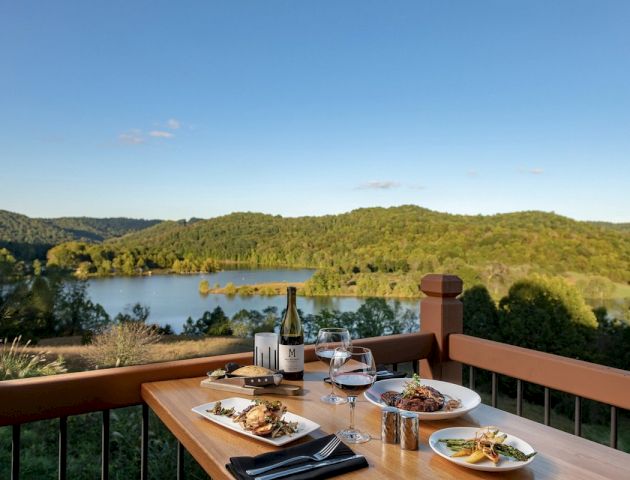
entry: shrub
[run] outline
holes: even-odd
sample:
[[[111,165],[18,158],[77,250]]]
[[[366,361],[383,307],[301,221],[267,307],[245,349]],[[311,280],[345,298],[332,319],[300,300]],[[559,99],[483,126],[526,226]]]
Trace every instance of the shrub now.
[[[209,293],[210,289],[208,280],[202,280],[199,285],[199,293],[205,295],[206,295]]]
[[[19,344],[22,337],[16,337],[9,346],[8,338],[1,342],[0,340],[0,380],[5,380],[32,377],[50,375],[67,372],[64,363],[63,358],[59,357],[53,361],[47,361],[46,356],[47,352],[41,352],[33,353],[27,351],[30,341],[28,341],[21,348]]]
[[[237,289],[235,285],[231,282],[228,282],[224,288],[224,294],[231,296],[236,295],[237,291]]]
[[[113,326],[104,332],[94,337],[91,347],[86,355],[89,361],[96,367],[118,367],[143,363],[148,360],[149,346],[157,342],[160,336],[152,326],[139,322],[123,322]]]

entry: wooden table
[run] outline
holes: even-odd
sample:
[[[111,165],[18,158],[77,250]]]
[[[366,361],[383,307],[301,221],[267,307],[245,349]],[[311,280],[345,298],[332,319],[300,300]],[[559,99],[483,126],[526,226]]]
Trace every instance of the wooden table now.
[[[439,421],[421,421],[421,442],[419,451],[402,451],[398,445],[384,444],[380,441],[380,409],[361,397],[357,403],[357,427],[370,433],[372,440],[364,444],[350,446],[355,452],[366,456],[370,467],[344,475],[343,479],[395,479],[399,478],[456,479],[482,478],[537,479],[555,479],[564,478],[573,480],[616,479],[630,478],[630,455],[482,404],[465,416],[453,420]],[[221,427],[191,412],[192,407],[209,402],[237,396],[231,393],[212,390],[199,387],[200,378],[194,378],[142,384],[143,399],[214,480],[233,478],[225,468],[231,456],[254,456],[276,448]],[[529,442],[539,453],[529,466],[513,472],[487,473],[464,468],[453,464],[433,453],[428,444],[428,438],[436,430],[456,426],[480,426],[494,425]],[[321,424],[321,429],[299,441],[322,437],[347,425],[349,414],[349,405],[332,406],[320,402],[320,397],[329,392],[330,387],[321,380],[325,376],[323,363],[306,363],[306,372],[303,384],[305,395],[300,397],[267,396],[268,399],[282,399],[290,411]]]

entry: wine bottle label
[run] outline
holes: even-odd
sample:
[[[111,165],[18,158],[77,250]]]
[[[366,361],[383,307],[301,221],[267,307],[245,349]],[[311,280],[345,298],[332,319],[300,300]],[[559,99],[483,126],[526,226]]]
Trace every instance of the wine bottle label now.
[[[304,370],[304,345],[285,345],[279,344],[279,364],[280,370],[287,372],[299,372]]]

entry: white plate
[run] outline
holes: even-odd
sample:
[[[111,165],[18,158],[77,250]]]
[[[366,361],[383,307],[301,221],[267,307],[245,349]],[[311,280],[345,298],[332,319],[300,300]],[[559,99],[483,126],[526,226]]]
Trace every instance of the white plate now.
[[[447,447],[445,443],[440,443],[439,439],[455,439],[464,438],[462,439],[474,438],[476,433],[481,429],[472,427],[455,427],[440,430],[433,433],[429,439],[429,444],[433,451],[442,457],[456,464],[472,469],[493,472],[500,472],[513,470],[521,468],[532,462],[536,456],[530,458],[526,461],[518,461],[501,455],[499,463],[495,465],[489,460],[483,460],[478,463],[472,464],[465,461],[466,457],[451,457],[453,452]],[[514,436],[508,434],[504,443],[519,449],[526,454],[531,454],[534,450],[528,443]]]
[[[480,396],[472,390],[456,384],[436,380],[422,379],[421,384],[434,388],[447,397],[446,400],[452,399],[456,399],[460,400],[462,404],[459,408],[448,411],[442,410],[434,412],[416,412],[421,420],[438,420],[458,417],[477,407],[481,402]],[[388,379],[375,382],[364,394],[365,398],[372,403],[381,407],[387,406],[381,399],[381,395],[387,391],[391,391],[402,392],[406,383],[412,380],[408,378],[399,378],[397,379]]]
[[[312,421],[298,415],[287,412],[282,418],[288,422],[298,422],[298,431],[290,435],[284,435],[273,439],[269,437],[258,436],[246,430],[238,423],[233,421],[231,417],[223,415],[215,415],[207,411],[213,408],[216,402],[211,402],[192,408],[192,411],[224,427],[252,438],[272,445],[279,446],[289,443],[306,435],[318,429],[320,425]],[[229,399],[220,400],[222,408],[235,408],[235,412],[240,412],[254,402],[248,399],[234,397]]]

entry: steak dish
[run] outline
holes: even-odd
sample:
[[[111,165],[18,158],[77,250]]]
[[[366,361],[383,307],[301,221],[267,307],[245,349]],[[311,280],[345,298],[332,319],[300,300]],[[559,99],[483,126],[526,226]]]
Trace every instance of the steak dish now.
[[[447,402],[444,395],[434,388],[421,384],[420,377],[414,374],[412,380],[406,384],[402,392],[388,391],[381,395],[381,401],[389,406],[393,406],[402,410],[418,412],[434,412],[442,409],[451,410],[462,405],[458,400],[450,400]]]

